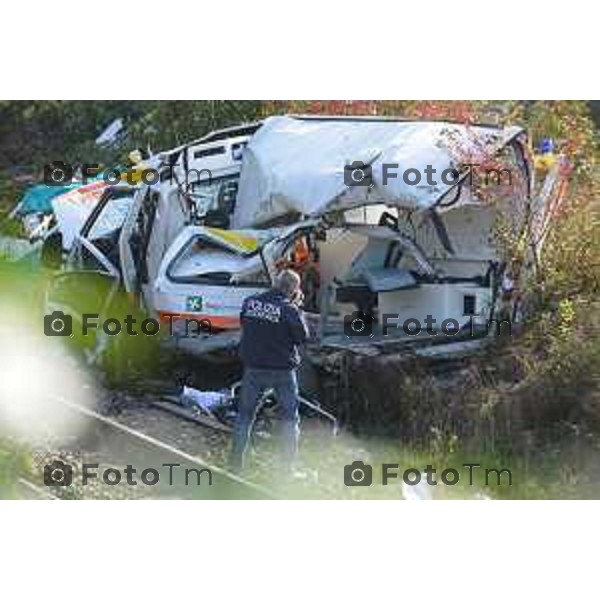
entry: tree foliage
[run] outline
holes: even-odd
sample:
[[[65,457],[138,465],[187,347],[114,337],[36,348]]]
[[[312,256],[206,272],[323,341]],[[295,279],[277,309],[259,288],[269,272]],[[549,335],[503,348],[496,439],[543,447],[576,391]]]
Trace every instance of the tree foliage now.
[[[63,160],[75,162],[90,162],[98,159],[99,150],[95,147],[94,140],[115,118],[123,118],[128,129],[128,136],[123,142],[123,151],[139,146],[157,151],[172,147],[201,136],[214,129],[256,119],[260,115],[261,102],[250,101],[0,101],[0,168],[12,170],[16,167],[35,168],[54,160]]]

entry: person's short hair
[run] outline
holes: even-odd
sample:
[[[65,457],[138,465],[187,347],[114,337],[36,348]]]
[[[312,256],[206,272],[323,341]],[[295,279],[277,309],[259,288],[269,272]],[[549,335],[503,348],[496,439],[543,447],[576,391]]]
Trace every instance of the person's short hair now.
[[[286,296],[291,297],[301,285],[301,278],[296,272],[290,269],[286,269],[278,273],[274,282],[274,288],[286,295]]]

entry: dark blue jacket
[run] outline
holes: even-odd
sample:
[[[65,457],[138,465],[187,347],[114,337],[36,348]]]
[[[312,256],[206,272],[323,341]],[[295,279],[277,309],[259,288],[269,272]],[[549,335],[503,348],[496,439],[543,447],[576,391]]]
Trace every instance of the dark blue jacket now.
[[[298,347],[308,339],[308,329],[301,312],[286,296],[277,290],[272,289],[266,292],[246,298],[243,304],[240,315],[242,334],[240,346],[240,356],[245,366],[254,368],[288,370],[297,367],[300,362]]]

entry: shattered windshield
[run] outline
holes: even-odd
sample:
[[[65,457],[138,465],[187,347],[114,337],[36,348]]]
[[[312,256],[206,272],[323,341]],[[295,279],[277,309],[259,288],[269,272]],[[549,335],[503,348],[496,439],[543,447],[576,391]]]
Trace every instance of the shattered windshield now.
[[[264,285],[270,282],[260,255],[256,254],[249,256],[242,255],[230,248],[226,248],[212,240],[197,236],[190,241],[185,249],[175,259],[168,268],[167,275],[174,281],[185,283],[205,283],[215,285],[235,284],[240,285]]]

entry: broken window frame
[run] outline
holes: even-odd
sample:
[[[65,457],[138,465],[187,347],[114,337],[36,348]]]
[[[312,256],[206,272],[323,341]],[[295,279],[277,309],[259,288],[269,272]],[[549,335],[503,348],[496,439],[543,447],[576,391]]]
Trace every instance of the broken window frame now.
[[[197,284],[221,287],[229,287],[252,288],[263,287],[268,288],[271,284],[271,278],[261,252],[261,247],[249,253],[238,252],[233,249],[222,245],[201,233],[198,233],[190,238],[185,245],[183,245],[168,265],[165,273],[167,278],[173,283],[188,284]],[[251,258],[257,255],[260,255],[262,266],[261,274],[265,276],[265,281],[235,281],[235,273],[231,273],[229,281],[224,281],[211,279],[209,273],[188,277],[182,277],[174,275],[172,271],[176,265],[191,248],[199,239],[208,246],[213,247],[217,250],[244,258]],[[223,271],[209,272],[212,273],[222,273]]]

